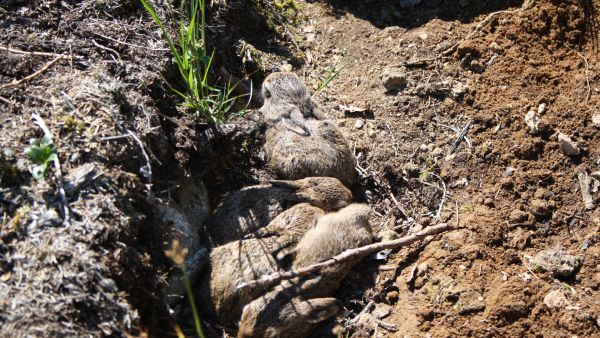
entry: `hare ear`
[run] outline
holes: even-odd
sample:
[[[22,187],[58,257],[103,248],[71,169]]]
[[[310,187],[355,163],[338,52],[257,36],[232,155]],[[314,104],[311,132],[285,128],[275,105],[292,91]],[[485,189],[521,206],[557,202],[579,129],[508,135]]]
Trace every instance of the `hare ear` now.
[[[303,136],[310,136],[310,131],[306,125],[304,121],[304,116],[298,107],[294,107],[291,111],[288,117],[282,118],[282,124],[288,129],[293,132]]]
[[[313,104],[312,115],[316,120],[326,120],[329,118],[328,117],[323,108],[323,107],[314,101],[311,103]]]
[[[269,182],[272,186],[277,187],[286,188],[292,190],[299,190],[300,188],[300,186],[293,181],[287,180],[270,180]]]

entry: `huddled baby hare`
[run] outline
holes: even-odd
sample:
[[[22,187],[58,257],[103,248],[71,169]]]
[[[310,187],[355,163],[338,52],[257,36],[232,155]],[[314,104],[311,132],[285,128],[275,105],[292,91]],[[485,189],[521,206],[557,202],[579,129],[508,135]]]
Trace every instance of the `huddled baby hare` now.
[[[278,177],[285,179],[297,179],[313,176],[325,176],[338,178],[347,186],[351,186],[356,181],[355,160],[347,142],[331,120],[326,119],[324,115],[319,112],[305,85],[296,74],[288,72],[277,72],[268,76],[263,83],[262,88],[264,103],[261,109],[267,123],[265,150],[269,164],[273,169]]]
[[[321,322],[336,314],[340,307],[339,302],[332,296],[338,288],[350,269],[364,257],[356,257],[352,260],[328,266],[317,274],[282,282],[270,291],[254,300],[244,307],[238,330],[238,338],[258,337],[305,337]],[[348,249],[363,246],[372,243],[372,231],[369,222],[370,208],[362,204],[352,204],[336,212],[328,214],[320,218],[316,226],[307,231],[296,248],[292,269],[298,269],[330,258]]]
[[[277,254],[285,250],[291,251],[307,231],[315,226],[319,218],[326,214],[322,209],[306,203],[300,203],[282,212],[269,223],[257,237],[252,237],[229,243],[213,248],[209,258],[208,271],[201,278],[199,295],[203,308],[207,315],[216,317],[223,325],[227,326],[235,323],[239,320],[243,306],[265,292],[268,286],[241,291],[236,289],[237,285],[258,278],[263,275],[273,273],[285,267],[283,261],[277,259]]]
[[[222,203],[217,207],[207,225],[207,231],[212,246],[216,246],[240,239],[267,225],[280,213],[298,203],[305,202],[327,211],[336,210],[349,204],[352,199],[352,193],[338,180],[331,177],[310,177],[293,181],[273,181],[269,184],[265,185],[250,186],[228,194]]]

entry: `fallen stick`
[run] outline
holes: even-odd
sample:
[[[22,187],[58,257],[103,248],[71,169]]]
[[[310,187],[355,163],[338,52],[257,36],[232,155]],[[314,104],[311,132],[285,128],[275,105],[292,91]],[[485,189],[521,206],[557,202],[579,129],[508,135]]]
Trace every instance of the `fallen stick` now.
[[[464,139],[465,139],[467,133],[472,123],[472,120],[469,120],[462,129],[459,134],[457,138],[454,142],[450,150],[449,154],[450,154],[454,153],[462,141]]]
[[[70,58],[83,59],[83,56],[72,56],[65,54],[61,54],[44,52],[30,51],[26,51],[8,47],[9,46],[0,46],[0,50],[2,50],[6,51],[10,53],[17,54],[35,56],[42,56],[63,57]]]
[[[16,86],[24,82],[28,81],[44,72],[45,71],[49,68],[55,63],[64,58],[66,57],[62,55],[61,55],[46,64],[41,68],[37,71],[21,79],[12,81],[12,82],[0,85],[0,90]]]
[[[70,222],[70,217],[67,198],[64,186],[64,182],[59,159],[58,156],[55,156],[53,162],[57,179],[57,183],[59,191],[59,195],[61,200],[61,204],[63,215],[63,222],[67,227]],[[35,113],[32,113],[32,117],[35,121],[37,125],[41,128],[45,135],[51,139],[54,139],[49,129],[45,123],[42,117]]]
[[[279,272],[263,276],[258,279],[239,284],[236,288],[238,290],[243,290],[271,284],[310,274],[318,271],[326,267],[346,261],[358,256],[364,256],[387,249],[395,249],[400,247],[409,245],[426,237],[431,236],[448,230],[452,227],[445,223],[429,227],[415,234],[391,241],[376,243],[361,247],[347,250],[325,261],[301,268],[295,271]]]

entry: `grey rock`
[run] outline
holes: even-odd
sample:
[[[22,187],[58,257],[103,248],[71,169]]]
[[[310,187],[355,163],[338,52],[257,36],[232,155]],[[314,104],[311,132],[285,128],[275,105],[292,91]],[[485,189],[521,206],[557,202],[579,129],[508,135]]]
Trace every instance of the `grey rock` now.
[[[544,298],[543,301],[546,306],[550,309],[558,309],[562,308],[568,304],[569,302],[564,293],[563,290],[558,289],[548,293]]]
[[[374,317],[378,319],[382,319],[390,315],[392,311],[392,307],[389,305],[383,303],[379,303],[375,305],[375,309],[371,313]]]
[[[403,88],[407,85],[407,81],[406,76],[403,70],[399,69],[386,69],[382,75],[382,81],[384,86],[388,91],[399,90]]]
[[[581,151],[578,144],[574,141],[567,135],[563,133],[559,133],[558,136],[558,142],[561,149],[565,155],[571,156],[575,156],[580,155]]]
[[[527,126],[532,134],[536,134],[539,132],[539,128],[540,118],[538,113],[532,110],[530,110],[525,116],[525,122]]]
[[[597,128],[600,128],[600,113],[596,114],[595,113],[592,117],[592,121],[593,125]]]
[[[546,270],[552,272],[557,277],[567,277],[572,275],[581,265],[580,259],[576,256],[568,254],[563,248],[559,247],[559,248],[545,250],[538,253],[532,260],[534,270],[540,271],[541,270]]]

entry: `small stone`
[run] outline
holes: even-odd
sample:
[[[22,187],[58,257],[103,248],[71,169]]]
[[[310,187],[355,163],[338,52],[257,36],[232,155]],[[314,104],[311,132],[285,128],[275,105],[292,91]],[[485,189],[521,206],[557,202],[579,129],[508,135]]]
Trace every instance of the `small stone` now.
[[[371,313],[374,317],[378,319],[382,319],[388,316],[389,316],[392,311],[392,307],[389,305],[383,303],[379,303],[375,305],[375,309]]]
[[[399,237],[397,232],[393,230],[389,229],[386,229],[379,232],[379,236],[382,242],[385,242],[394,240],[398,238]]]
[[[421,263],[417,266],[417,276],[421,276],[421,277],[425,276],[426,273],[428,269],[428,264],[425,262]]]
[[[497,43],[496,42],[492,42],[489,46],[490,49],[496,53],[501,53],[503,50],[501,46]]]
[[[538,107],[538,111],[537,109],[538,114],[540,114],[540,115],[545,113],[547,106],[545,103],[541,103]]]
[[[61,218],[56,210],[52,208],[53,209],[49,209],[45,212],[37,219],[37,223],[39,227],[50,227],[59,225],[62,221],[62,218]]]
[[[539,131],[539,125],[540,121],[538,113],[532,110],[530,110],[525,116],[525,122],[527,126],[532,134],[537,134]]]
[[[423,225],[419,224],[420,223],[416,223],[411,227],[410,232],[411,233],[417,233],[423,230]]]
[[[530,203],[530,211],[536,218],[537,219],[541,221],[542,220],[548,219],[552,216],[552,212],[550,203],[547,201],[539,199],[533,199]]]
[[[559,247],[555,249],[550,249],[539,252],[531,261],[534,271],[551,271],[555,277],[569,277],[580,267],[581,263],[580,259],[576,256],[568,254],[564,249]]]
[[[99,285],[106,291],[111,292],[117,292],[118,290],[118,288],[116,284],[113,279],[107,278],[103,278],[99,281]]]
[[[355,128],[358,129],[360,129],[364,126],[365,122],[363,119],[357,119],[355,124]]]
[[[407,85],[407,80],[405,75],[403,71],[399,69],[386,69],[382,76],[382,81],[384,86],[388,91],[399,90]]]
[[[425,278],[423,277],[417,277],[414,281],[414,288],[417,289],[421,289],[425,284]]]
[[[512,167],[506,167],[505,171],[504,171],[502,176],[505,177],[511,177],[514,173],[516,170],[516,168]]]
[[[444,151],[443,149],[439,147],[435,147],[431,152],[431,156],[435,157],[439,157],[443,155]]]
[[[485,199],[483,204],[486,206],[490,207],[490,208],[495,206],[494,201],[492,198],[487,198]]]
[[[577,143],[577,142],[572,141],[570,137],[567,135],[559,132],[558,137],[558,142],[561,149],[565,155],[572,156],[576,156],[580,154],[580,149]]]
[[[419,151],[423,152],[427,152],[428,150],[428,146],[425,144],[421,144],[419,147]]]
[[[600,114],[594,114],[592,117],[592,122],[593,124],[596,128],[600,128]]]
[[[509,222],[512,223],[522,223],[528,221],[529,216],[527,212],[517,209],[515,209],[510,213],[509,218]]]
[[[546,306],[550,309],[556,309],[561,308],[568,304],[569,302],[564,293],[562,290],[554,290],[549,293],[545,296],[543,301]]]
[[[391,291],[386,294],[386,299],[388,302],[389,303],[395,302],[398,300],[399,296],[399,295],[398,291]]]
[[[460,82],[457,82],[451,89],[451,93],[452,97],[457,98],[459,98],[466,93],[467,89],[467,86],[464,84]]]

